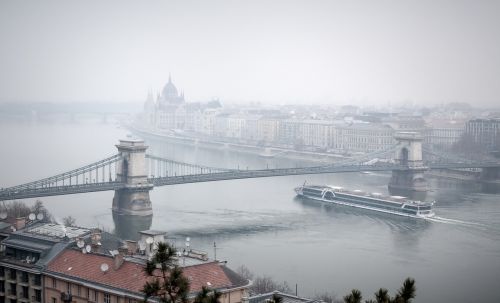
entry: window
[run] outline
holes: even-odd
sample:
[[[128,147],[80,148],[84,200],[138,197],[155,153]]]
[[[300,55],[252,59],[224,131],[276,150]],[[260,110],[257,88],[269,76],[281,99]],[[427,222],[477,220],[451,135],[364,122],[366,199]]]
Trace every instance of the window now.
[[[29,296],[29,291],[27,286],[23,286],[22,289],[22,298],[26,298],[26,300]]]
[[[57,303],[57,299],[53,297],[52,296],[51,301],[53,303]]]
[[[9,294],[15,296],[17,296],[17,293],[16,284],[12,283],[10,283],[10,287]]]
[[[14,280],[18,279],[17,278],[16,270],[12,269],[10,271],[10,279]]]
[[[26,272],[22,272],[21,275],[21,281],[24,283],[28,283],[29,279],[28,281],[28,273]]]
[[[106,294],[103,294],[104,299],[104,303],[111,303],[110,294],[104,293]]]
[[[72,294],[72,292],[71,289],[72,291],[71,283],[67,282],[67,292],[68,294]]]
[[[35,292],[35,302],[41,302],[41,290],[36,289]]]
[[[52,286],[53,288],[57,288],[57,280],[54,278],[52,278]]]
[[[98,302],[98,292],[96,291],[94,291],[94,301],[97,302]]]
[[[41,275],[35,275],[34,278],[34,285],[39,286],[41,286]]]
[[[78,285],[77,290],[77,295],[80,296],[81,296],[81,287],[82,286]]]

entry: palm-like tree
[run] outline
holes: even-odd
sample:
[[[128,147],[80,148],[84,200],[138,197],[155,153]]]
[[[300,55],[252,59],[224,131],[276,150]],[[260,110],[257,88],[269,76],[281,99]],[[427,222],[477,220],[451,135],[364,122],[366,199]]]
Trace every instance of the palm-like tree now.
[[[380,288],[376,293],[375,291],[375,298],[377,303],[389,303],[390,301],[390,297],[388,293],[388,290],[384,288]]]
[[[189,281],[183,274],[181,268],[176,265],[174,257],[176,254],[176,250],[167,243],[158,243],[157,250],[150,260],[146,264],[144,271],[150,279],[144,284],[142,291],[144,294],[144,302],[147,302],[150,297],[155,297],[161,302],[168,303],[187,302],[187,296],[189,292]]]
[[[415,298],[416,294],[415,280],[411,278],[407,278],[404,282],[403,285],[398,292],[396,296],[394,301],[398,303],[400,302],[405,303],[410,303],[413,298]]]
[[[388,290],[384,288],[380,288],[375,294],[375,301],[371,299],[364,302],[367,303],[411,303],[413,298],[415,298],[416,294],[415,280],[411,278],[407,278],[404,282],[402,287],[401,287],[396,295],[392,298],[388,295]],[[343,298],[345,303],[361,303],[362,299],[362,296],[360,291],[356,289],[353,289],[350,294],[347,295]]]
[[[360,291],[357,289],[353,289],[350,294],[344,297],[344,302],[347,303],[361,303],[362,299],[362,296],[361,291]]]

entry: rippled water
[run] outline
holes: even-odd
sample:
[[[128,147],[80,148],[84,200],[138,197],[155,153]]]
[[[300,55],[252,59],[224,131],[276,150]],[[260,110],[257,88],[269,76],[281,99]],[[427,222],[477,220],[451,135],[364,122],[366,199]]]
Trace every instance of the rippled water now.
[[[155,212],[151,222],[113,216],[111,210],[112,192],[95,193],[46,198],[42,199],[51,212],[60,218],[69,215],[76,216],[78,224],[85,226],[99,226],[126,236],[133,228],[150,227],[168,231],[169,235],[179,246],[184,245],[184,236],[190,236],[192,247],[205,250],[214,256],[213,243],[217,244],[217,258],[229,261],[229,265],[234,268],[244,264],[257,274],[265,274],[298,287],[299,294],[308,296],[325,291],[335,292],[339,298],[355,287],[361,289],[367,298],[382,285],[394,292],[408,275],[417,280],[417,302],[500,302],[498,290],[500,269],[500,195],[482,193],[479,185],[430,179],[432,189],[427,199],[435,199],[437,218],[432,221],[415,220],[337,206],[323,206],[313,202],[295,198],[293,188],[305,182],[336,185],[369,191],[386,192],[389,175],[380,173],[368,174],[350,173],[307,176],[297,176],[190,184],[155,188],[151,195]],[[0,151],[0,186],[14,185],[71,169],[116,153],[114,144],[125,135],[125,130],[112,125],[86,123],[58,125],[0,125],[0,138],[3,147]],[[150,153],[187,162],[223,167],[258,168],[303,165],[297,161],[282,159],[265,159],[254,155],[230,152],[223,149],[207,149],[149,141]]]

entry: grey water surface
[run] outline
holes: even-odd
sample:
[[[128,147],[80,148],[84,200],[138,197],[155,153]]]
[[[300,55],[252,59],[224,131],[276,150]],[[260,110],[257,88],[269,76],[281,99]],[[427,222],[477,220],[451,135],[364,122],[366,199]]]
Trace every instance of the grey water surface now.
[[[430,179],[431,189],[426,198],[437,201],[435,208],[437,219],[433,221],[409,219],[336,206],[329,207],[296,198],[292,189],[304,182],[339,185],[347,188],[386,193],[389,173],[349,173],[306,176],[296,176],[189,184],[155,188],[151,193],[154,210],[152,222],[117,217],[112,215],[111,206],[113,192],[106,192],[41,198],[45,205],[58,219],[71,214],[81,226],[97,226],[124,236],[135,237],[129,234],[135,227],[144,226],[167,231],[170,238],[181,248],[187,236],[191,239],[191,247],[207,251],[212,258],[216,241],[218,259],[227,260],[230,267],[246,266],[259,275],[269,275],[279,281],[287,281],[293,288],[297,283],[299,295],[312,296],[317,293],[334,292],[339,299],[353,288],[359,288],[368,299],[377,288],[386,287],[393,293],[407,276],[416,278],[417,292],[416,302],[500,302],[500,195],[483,192],[478,184]],[[80,122],[81,123],[29,124],[4,123],[0,125],[0,168],[0,187],[7,187],[49,176],[93,162],[116,153],[115,144],[127,134],[126,130],[112,123]],[[208,148],[168,143],[149,139],[148,143],[152,154],[181,161],[220,167],[245,168],[283,167],[309,164],[304,161],[262,158],[257,155],[232,152],[223,148]]]

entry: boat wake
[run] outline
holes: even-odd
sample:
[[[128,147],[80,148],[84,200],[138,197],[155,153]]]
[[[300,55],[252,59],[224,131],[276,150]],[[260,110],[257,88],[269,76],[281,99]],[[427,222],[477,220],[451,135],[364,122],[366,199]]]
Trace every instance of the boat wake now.
[[[428,220],[434,222],[449,224],[463,225],[472,226],[484,226],[483,224],[475,222],[459,220],[455,219],[446,218],[437,216],[432,216],[434,217],[425,218]]]

